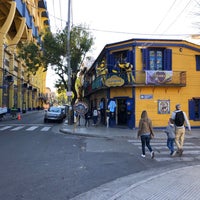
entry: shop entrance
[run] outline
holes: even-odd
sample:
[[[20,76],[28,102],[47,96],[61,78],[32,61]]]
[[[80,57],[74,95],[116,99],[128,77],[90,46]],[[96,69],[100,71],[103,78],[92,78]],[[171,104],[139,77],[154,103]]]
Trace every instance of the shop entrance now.
[[[122,99],[117,99],[117,125],[127,125],[127,112],[126,99],[124,98],[120,98]]]

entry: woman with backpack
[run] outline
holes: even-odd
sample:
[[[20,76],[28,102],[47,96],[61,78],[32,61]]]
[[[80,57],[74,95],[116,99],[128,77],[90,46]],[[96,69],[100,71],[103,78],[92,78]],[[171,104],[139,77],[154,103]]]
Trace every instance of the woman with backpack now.
[[[184,126],[185,122],[187,126],[189,131],[191,131],[191,127],[188,119],[186,113],[181,110],[181,105],[179,104],[176,105],[176,110],[173,112],[171,117],[174,121],[175,129],[175,142],[177,147],[177,151],[175,153],[179,154],[179,156],[182,156],[183,151],[183,147],[185,135],[185,124]],[[174,153],[173,155],[175,155]]]

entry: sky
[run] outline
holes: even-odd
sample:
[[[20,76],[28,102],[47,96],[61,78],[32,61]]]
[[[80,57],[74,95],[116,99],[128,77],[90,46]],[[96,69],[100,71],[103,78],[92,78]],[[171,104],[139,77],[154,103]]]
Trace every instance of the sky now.
[[[95,39],[94,42],[93,51],[89,53],[90,56],[97,57],[106,44],[113,43],[134,38],[179,39],[188,40],[200,44],[200,40],[191,40],[191,35],[195,35],[200,33],[200,29],[195,25],[200,19],[195,13],[200,12],[200,0],[124,0],[123,1],[117,0],[71,0],[71,8],[70,17],[71,25],[78,25],[82,24],[89,28],[89,30]],[[68,19],[68,0],[47,0],[47,9],[49,14],[51,29],[54,33],[64,28]],[[55,74],[50,69],[47,74],[47,87],[50,87],[53,91],[53,84],[56,78]]]

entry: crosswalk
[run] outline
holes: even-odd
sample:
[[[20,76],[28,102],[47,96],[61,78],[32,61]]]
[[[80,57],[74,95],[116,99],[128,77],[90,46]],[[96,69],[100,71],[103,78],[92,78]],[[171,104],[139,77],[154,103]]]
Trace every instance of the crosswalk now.
[[[12,132],[21,131],[21,130],[29,132],[37,130],[38,131],[45,132],[49,131],[52,127],[52,126],[34,125],[0,125],[0,132],[7,131]]]
[[[153,150],[155,153],[155,160],[160,162],[163,161],[173,161],[171,162],[178,161],[191,161],[200,160],[200,146],[198,146],[191,142],[187,141],[185,141],[184,146],[184,151],[182,156],[181,157],[177,155],[173,157],[171,155],[170,157],[170,152],[166,144],[166,139],[155,139],[151,141],[151,145]],[[141,144],[140,140],[136,140],[132,139],[134,140],[129,140],[127,141],[133,145],[137,146],[140,150],[142,152]],[[147,158],[149,157],[150,159],[150,154],[146,146],[146,152]],[[176,151],[176,146],[174,143],[174,145]]]

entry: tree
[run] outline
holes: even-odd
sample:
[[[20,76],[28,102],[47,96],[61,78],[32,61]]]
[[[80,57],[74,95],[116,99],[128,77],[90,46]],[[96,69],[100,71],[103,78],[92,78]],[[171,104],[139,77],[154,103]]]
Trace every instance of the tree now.
[[[39,46],[32,42],[28,43],[27,42],[25,43],[19,43],[18,46],[19,50],[18,55],[18,57],[24,60],[26,64],[28,74],[31,73],[34,75],[35,75],[38,70],[43,64],[41,56],[41,51]]]
[[[40,67],[44,67],[44,71],[48,70],[48,66],[52,68],[58,76],[58,79],[55,84],[55,88],[60,88],[63,90],[67,89],[68,78],[67,58],[67,41],[68,27],[54,34],[48,30],[42,35],[43,41],[42,48],[36,44],[32,42],[28,44],[26,43],[19,46],[20,50],[19,53],[19,57],[23,59],[26,63],[28,72],[30,72],[35,75],[37,71]],[[71,76],[72,84],[72,90],[75,95],[75,91],[74,84],[76,79],[76,75],[85,58],[87,53],[90,51],[92,46],[94,42],[94,39],[84,26],[80,25],[78,26],[72,26],[70,33],[70,64],[72,72],[72,78]]]
[[[67,37],[68,31],[67,26],[65,29],[55,34],[50,33],[52,32],[47,32],[44,36],[44,41],[43,45],[44,51],[44,56],[43,60],[47,69],[50,65],[52,68],[58,76],[59,77],[55,84],[56,88],[58,88],[67,89],[68,77],[68,71],[66,59],[67,53]],[[94,40],[94,39],[88,31],[84,27],[80,25],[81,26],[75,26],[71,28],[70,35],[70,64],[72,72],[72,78],[71,76],[72,84],[72,90],[75,94],[74,82],[75,83],[77,71],[79,70],[86,56],[86,55],[90,50],[93,44]],[[75,99],[76,99],[76,95],[75,95]]]

